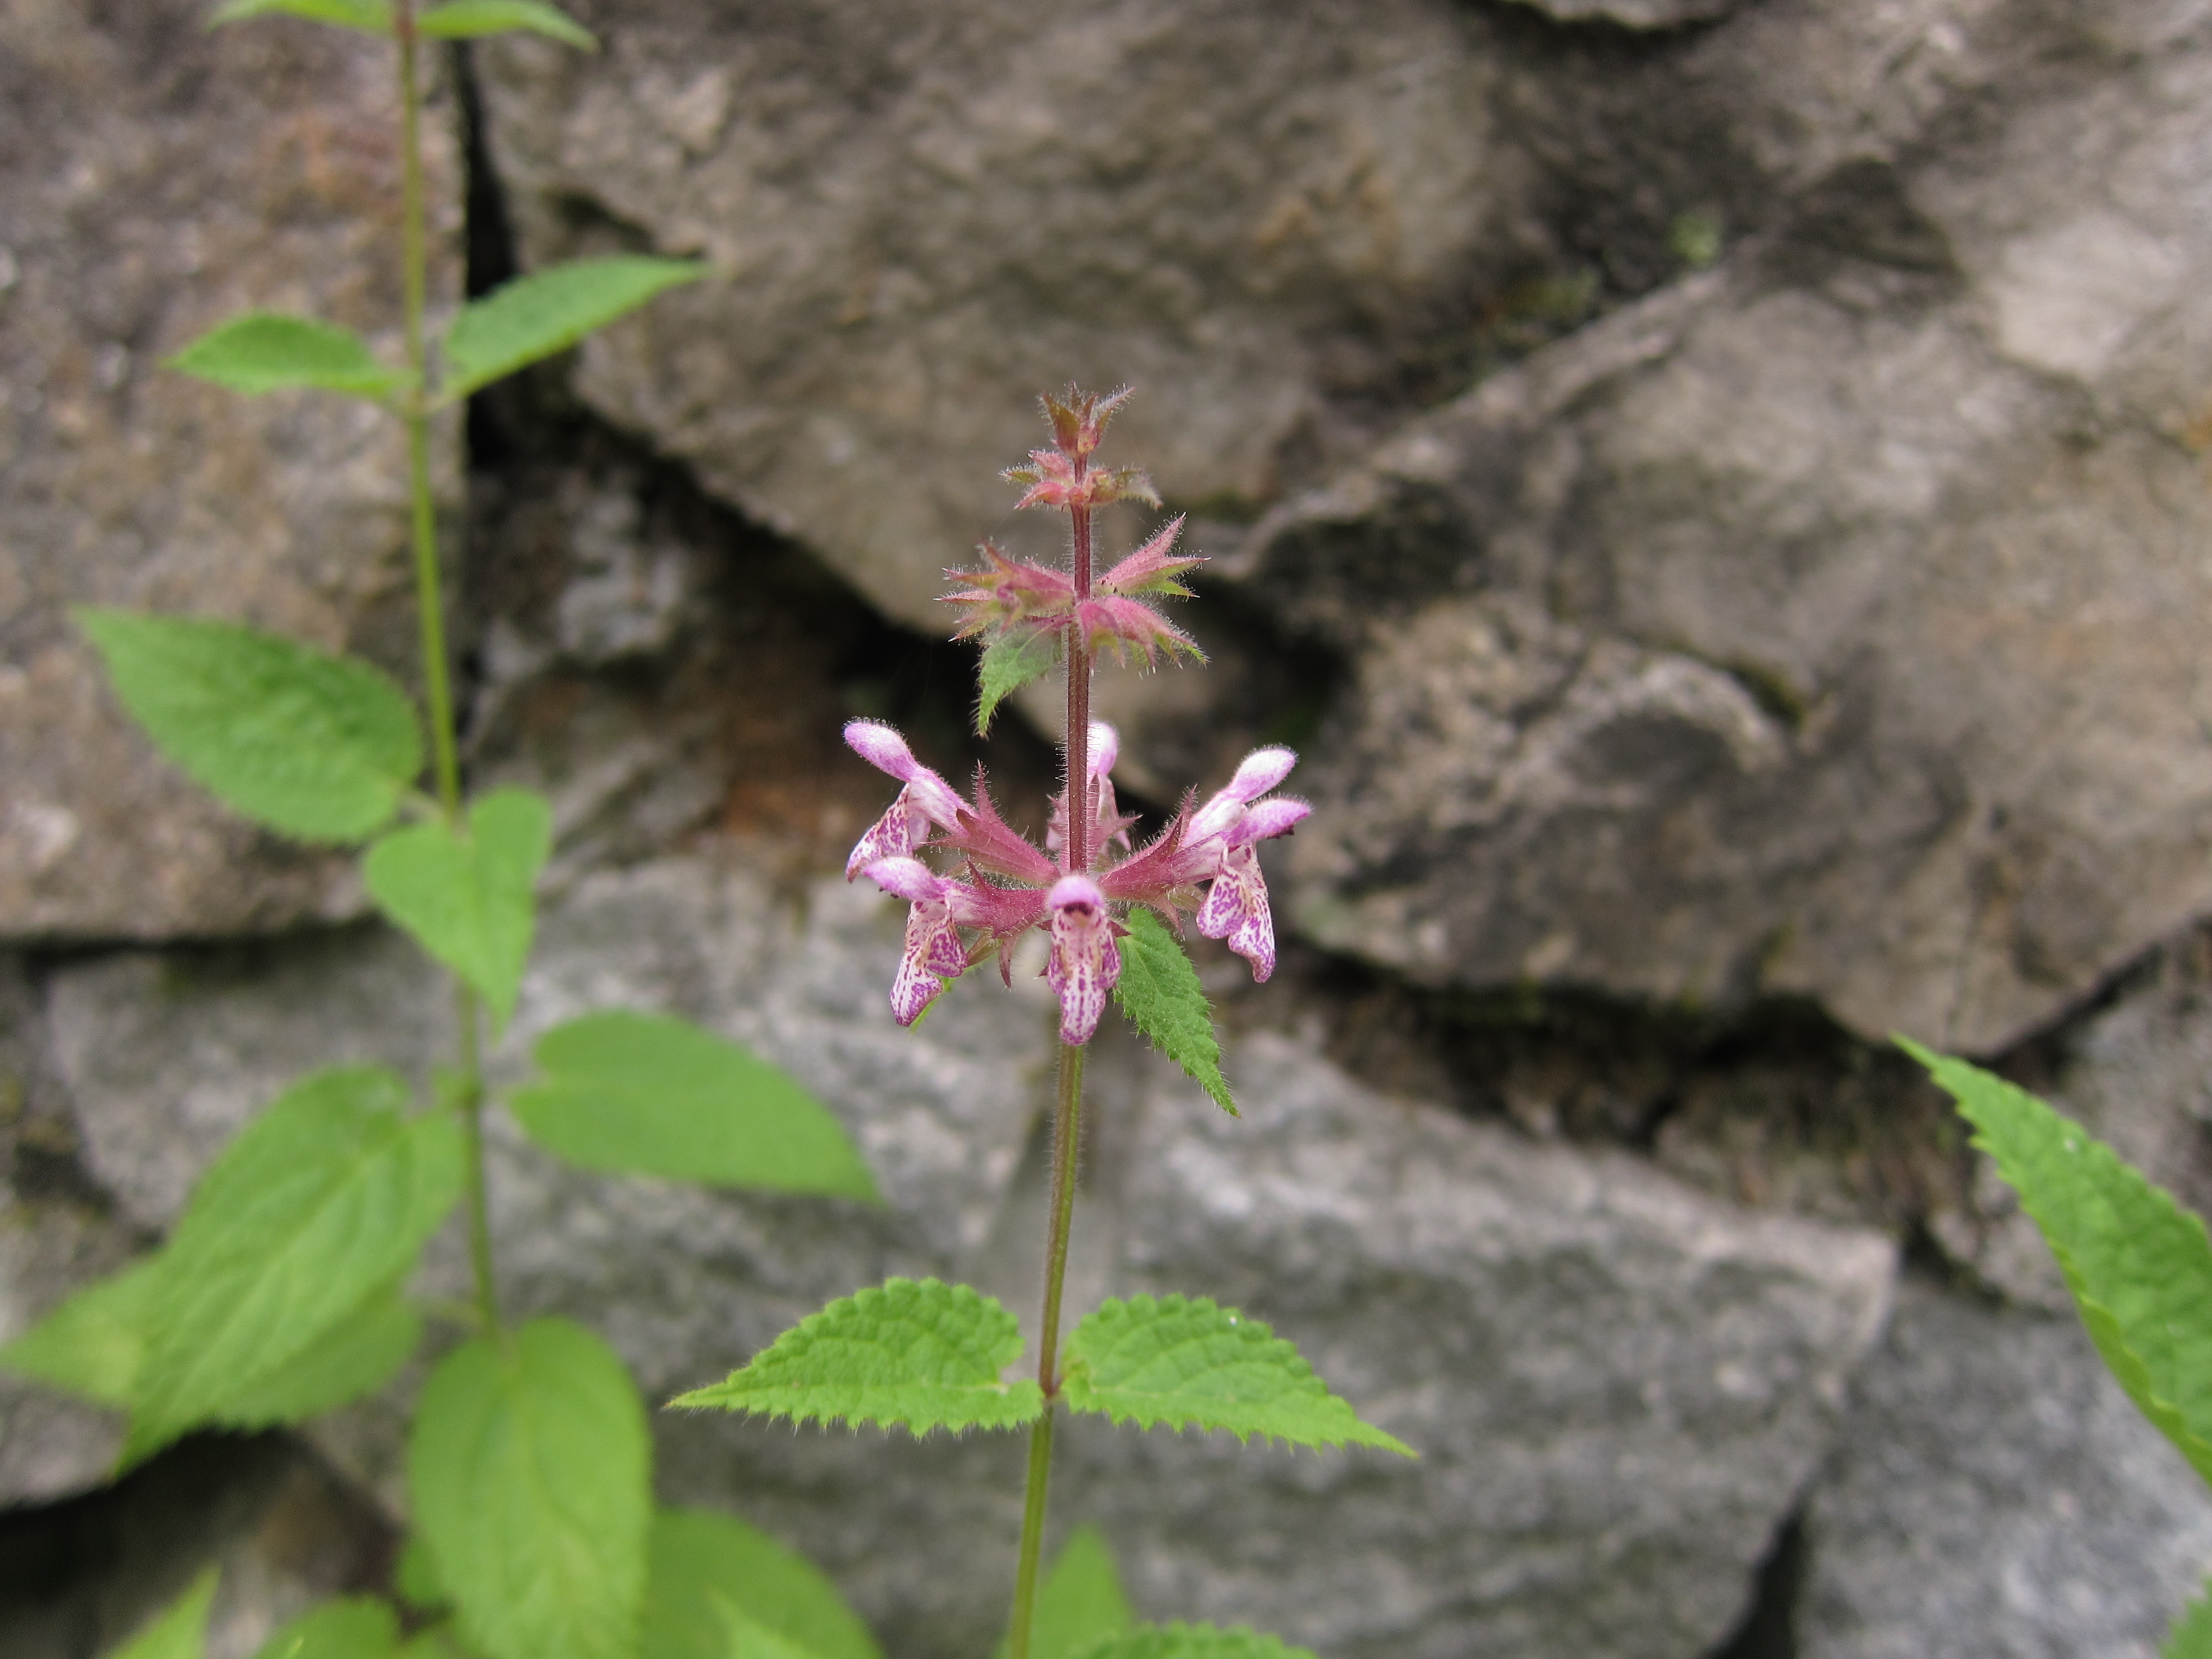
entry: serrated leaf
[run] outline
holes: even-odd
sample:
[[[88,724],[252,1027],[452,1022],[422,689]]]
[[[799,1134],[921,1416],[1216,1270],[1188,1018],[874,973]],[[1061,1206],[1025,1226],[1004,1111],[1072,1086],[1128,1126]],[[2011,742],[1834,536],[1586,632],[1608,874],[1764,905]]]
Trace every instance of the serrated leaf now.
[[[1073,1659],[1085,1650],[1134,1629],[1136,1622],[1109,1547],[1098,1528],[1085,1523],[1069,1535],[1038,1589],[1033,1615],[1029,1649],[1030,1659]],[[1010,1650],[1003,1638],[997,1651],[1001,1659]]]
[[[210,18],[210,27],[260,16],[276,15],[388,35],[392,33],[392,19],[388,0],[226,0]]]
[[[978,736],[987,735],[994,711],[1004,700],[1026,684],[1050,672],[1057,659],[1057,635],[1051,631],[1001,635],[984,648],[978,665],[978,699],[975,728]]]
[[[2114,1374],[2144,1414],[2179,1448],[2202,1477],[2212,1483],[2212,1247],[2203,1223],[2078,1126],[2031,1094],[1965,1061],[1943,1057],[1901,1039],[1899,1043],[1923,1064],[1975,1127],[1974,1144],[1991,1157],[2051,1246],[2093,1339]]]
[[[663,1510],[655,1516],[651,1536],[649,1574],[639,1659],[725,1659],[731,1638],[724,1609],[731,1608],[816,1659],[881,1659],[880,1650],[870,1632],[819,1569],[773,1537],[731,1516],[700,1510]]]
[[[551,848],[551,814],[543,797],[510,787],[492,792],[471,805],[465,834],[441,821],[412,825],[388,835],[372,847],[363,866],[364,884],[384,913],[484,998],[499,1028],[513,1013],[534,930],[535,881]]]
[[[0,1367],[113,1407],[127,1410],[142,1362],[149,1309],[156,1291],[161,1259],[158,1255],[140,1261],[77,1291],[0,1350]]]
[[[410,384],[408,371],[380,363],[361,337],[340,326],[270,313],[252,313],[226,321],[166,361],[165,367],[250,396],[286,389],[316,388],[380,401]]]
[[[1291,1344],[1274,1335],[1266,1324],[1202,1298],[1139,1297],[1109,1300],[1081,1322],[1067,1340],[1064,1397],[1071,1409],[1103,1413],[1117,1423],[1230,1431],[1243,1439],[1255,1434],[1314,1448],[1360,1443],[1414,1456],[1402,1442],[1361,1421],[1345,1401],[1331,1393]]]
[[[567,1320],[542,1317],[499,1340],[476,1339],[442,1360],[424,1389],[410,1440],[408,1476],[415,1522],[431,1554],[438,1578],[454,1599],[462,1636],[489,1659],[632,1659],[647,1578],[650,1449],[642,1406],[623,1362],[593,1334]]]
[[[509,1108],[524,1129],[540,1144],[583,1167],[719,1185],[875,1199],[877,1191],[866,1166],[837,1120],[792,1078],[739,1045],[673,1018],[610,1010],[581,1017],[547,1032],[533,1053],[543,1079],[514,1092]]]
[[[449,0],[420,13],[416,21],[418,30],[426,36],[446,39],[465,39],[514,32],[533,32],[586,51],[597,50],[595,37],[561,10],[539,0]]]
[[[303,1421],[376,1391],[395,1376],[420,1344],[423,1328],[422,1315],[393,1285],[371,1294],[363,1303],[299,1353],[231,1396],[216,1417],[226,1426],[255,1428]]]
[[[392,1607],[381,1600],[364,1596],[333,1601],[315,1607],[283,1627],[258,1650],[254,1659],[393,1659],[400,1647],[398,1622]]]
[[[1219,1066],[1220,1052],[1209,1003],[1193,964],[1165,924],[1150,909],[1134,906],[1127,920],[1128,933],[1120,943],[1123,969],[1113,989],[1115,1000],[1133,1024],[1232,1116],[1239,1115]]]
[[[462,396],[576,343],[585,336],[636,308],[668,289],[699,279],[708,270],[702,263],[638,256],[621,256],[568,263],[526,275],[466,305],[455,319],[444,343],[448,378],[441,392],[447,398]]]
[[[2160,1650],[2161,1659],[2212,1659],[2212,1593],[2205,1593],[2191,1601],[2169,1632]]]
[[[1042,1395],[1035,1381],[1001,1382],[1000,1374],[1020,1355],[1021,1340],[1017,1320],[1001,1304],[967,1286],[897,1279],[835,1302],[805,1319],[724,1382],[684,1395],[670,1403],[679,1408],[719,1407],[789,1420],[905,1427],[917,1435],[933,1428],[1010,1428],[1032,1421],[1042,1409]]]
[[[1204,1624],[1145,1626],[1083,1650],[1073,1659],[1316,1659],[1309,1650],[1285,1644],[1277,1638],[1239,1626],[1224,1629]]]
[[[201,1180],[162,1256],[161,1294],[152,1301],[125,1456],[135,1460],[198,1423],[223,1420],[226,1413],[406,1272],[459,1195],[464,1174],[460,1129],[447,1115],[406,1118],[407,1085],[393,1073],[377,1068],[337,1068],[304,1079],[233,1140]]]
[[[390,821],[422,766],[421,736],[413,705],[401,689],[380,670],[356,659],[328,655],[281,637],[222,622],[80,607],[73,615],[106,661],[118,697],[165,756],[235,811],[294,837],[313,842],[363,840]]]
[[[181,1596],[161,1613],[125,1646],[117,1650],[111,1659],[203,1659],[209,1617],[219,1577],[219,1569],[211,1566],[202,1572]]]

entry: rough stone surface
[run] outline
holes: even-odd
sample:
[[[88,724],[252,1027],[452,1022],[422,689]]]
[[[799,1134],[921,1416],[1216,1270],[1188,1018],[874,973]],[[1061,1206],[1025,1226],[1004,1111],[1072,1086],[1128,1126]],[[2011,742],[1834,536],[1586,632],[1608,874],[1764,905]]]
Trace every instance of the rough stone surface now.
[[[222,616],[368,653],[398,667],[410,660],[404,453],[396,426],[362,403],[290,392],[250,401],[161,368],[161,361],[226,317],[253,307],[310,313],[389,338],[398,314],[395,100],[387,48],[358,36],[280,21],[206,33],[196,6],[104,10],[57,0],[15,0],[0,54],[0,936],[149,939],[265,927],[358,908],[358,891],[344,864],[292,851],[240,823],[155,757],[107,695],[95,659],[67,620],[67,606],[91,602]],[[434,118],[434,189],[449,202],[457,167]]]
[[[1912,1282],[1905,1286],[1882,1352],[1861,1372],[1838,1455],[1808,1513],[1809,1579],[1796,1626],[1803,1659],[1911,1659],[1936,1652],[1960,1659],[2152,1659],[2166,1630],[2212,1565],[2212,1499],[2181,1456],[2140,1416],[2104,1367],[2075,1319],[2007,1315]]]
[[[1353,661],[1351,696],[1323,741],[1322,810],[1293,849],[1294,913],[1312,933],[1433,980],[1552,979],[1663,999],[1729,1002],[1763,993],[1811,995],[1870,1036],[1897,1027],[1989,1050],[2047,1019],[2212,898],[2206,855],[2212,776],[2200,730],[2201,542],[2212,518],[2198,464],[2174,435],[2212,368],[2212,313],[2170,276],[2205,229],[2194,169],[2212,140],[2203,114],[2212,54],[2179,45],[2031,102],[1932,161],[1849,169],[1814,194],[1801,227],[1553,347],[1399,434],[1365,465],[1261,526],[1245,556],[1255,592],[1282,594],[1286,619],[1343,639]],[[2058,145],[2059,131],[2101,134],[2094,156]]]
[[[1420,1463],[1195,1447],[1121,1433],[1080,1436],[1084,1506],[1106,1517],[1139,1595],[1152,1608],[1269,1625],[1323,1652],[1347,1656],[1700,1655],[1715,1646],[1741,1614],[1750,1577],[1836,1424],[1847,1382],[1887,1316],[1893,1259],[1889,1243],[1865,1231],[1737,1212],[1690,1192],[1629,1155],[1532,1146],[1515,1133],[1369,1092],[1290,1039],[1261,1036],[1231,1054],[1245,1117],[1231,1121],[1159,1063],[1142,1055],[1132,1121],[1107,1127],[1098,1162],[1121,1164],[1120,1197],[1094,1224],[1112,1230],[1115,1289],[1197,1289],[1270,1321],[1370,1417],[1421,1450]]]
[[[73,1177],[76,1136],[65,1103],[50,1089],[43,1019],[36,988],[20,958],[0,955],[0,1343],[11,1339],[74,1287],[125,1261],[137,1242],[100,1194]],[[118,1422],[100,1409],[0,1372],[0,1506],[48,1502],[99,1485],[112,1471],[122,1443]]]
[[[1610,1629],[1608,1653],[1692,1657],[1723,1633],[1742,1606],[1752,1570],[1825,1447],[1849,1371],[1880,1328],[1893,1253],[1875,1234],[1732,1211],[1621,1155],[1530,1146],[1513,1133],[1366,1092],[1301,1044],[1256,1036],[1232,1056],[1248,1115],[1232,1122],[1133,1044],[1103,1052],[1094,1069],[1096,1132],[1073,1296],[1170,1288],[1216,1296],[1272,1320],[1375,1419],[1425,1449],[1418,1466],[1158,1443],[1086,1425],[1069,1434],[1063,1513],[1105,1522],[1143,1604],[1155,1614],[1258,1620],[1336,1653],[1507,1653]],[[1036,995],[963,984],[918,1034],[898,1033],[880,1006],[900,923],[896,907],[833,880],[782,897],[744,869],[676,859],[586,877],[553,900],[501,1075],[536,1030],[592,1005],[670,1006],[709,1018],[793,1066],[851,1124],[893,1207],[749,1199],[564,1172],[495,1119],[492,1212],[507,1303],[584,1317],[617,1344],[652,1399],[721,1374],[825,1299],[892,1273],[962,1273],[1025,1308],[1035,1301],[1042,1171],[1031,1130],[1048,1086],[1050,1012]],[[149,1224],[171,1218],[193,1172],[256,1104],[324,1044],[323,1007],[377,1009],[349,1052],[418,1066],[440,1022],[435,997],[399,945],[360,933],[194,958],[128,954],[55,971],[46,990],[58,1062],[84,1129],[86,1164]],[[670,1498],[737,1505],[828,1564],[904,1654],[953,1654],[987,1642],[1018,1518],[1018,1445],[1012,1440],[886,1440],[664,1418],[660,1485]],[[339,1463],[397,1498],[398,1401],[342,1413],[314,1435]],[[434,1249],[428,1283],[458,1291],[465,1271],[457,1237]]]
[[[328,1597],[370,1589],[387,1574],[396,1541],[390,1526],[348,1482],[286,1436],[202,1437],[182,1443],[107,1490],[42,1510],[0,1511],[0,1650],[14,1659],[82,1659],[117,1651],[210,1565],[221,1570],[208,1632],[205,1659],[250,1659],[283,1624]]]
[[[896,614],[932,626],[938,570],[1006,515],[994,472],[1032,438],[1020,386],[1084,375],[1146,384],[1123,428],[1175,505],[1235,518],[1284,501],[1250,538],[1218,520],[1206,532],[1278,626],[1328,641],[1349,660],[1345,696],[1320,741],[1334,812],[1300,841],[1294,915],[1315,935],[1432,981],[1560,983],[1712,1004],[1771,993],[1815,997],[1863,1033],[1903,1027],[1989,1051],[2039,1024],[2212,900],[2198,640],[2211,506],[2181,435],[2212,376],[2212,302],[2183,276],[2207,252],[2207,17],[2203,6],[1933,0],[1869,8],[1774,3],[1657,33],[1580,27],[1593,12],[1635,26],[1715,18],[1728,7],[1383,5],[1155,7],[1130,0],[1103,9],[881,8],[729,26],[678,6],[627,8],[598,60],[523,44],[485,56],[493,143],[531,258],[626,239],[708,254],[727,272],[583,357],[581,392],[691,463],[710,488],[807,540]],[[1415,404],[1534,346],[1535,356],[1410,427],[1318,495],[1302,492]],[[1189,684],[1151,681],[1164,726],[1193,726]],[[1145,696],[1127,752],[1147,771]]]

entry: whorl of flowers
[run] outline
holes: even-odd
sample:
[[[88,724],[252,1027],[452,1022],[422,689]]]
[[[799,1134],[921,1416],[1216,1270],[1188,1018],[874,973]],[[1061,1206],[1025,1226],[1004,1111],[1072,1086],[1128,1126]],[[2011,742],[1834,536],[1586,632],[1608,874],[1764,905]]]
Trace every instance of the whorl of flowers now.
[[[1263,982],[1274,970],[1276,942],[1256,843],[1289,831],[1311,811],[1305,801],[1273,795],[1297,762],[1288,748],[1266,747],[1247,755],[1227,785],[1200,805],[1193,793],[1156,838],[1133,849],[1110,781],[1119,740],[1112,726],[1088,719],[1090,672],[1097,652],[1199,654],[1191,639],[1158,612],[1151,600],[1188,594],[1178,577],[1203,560],[1173,550],[1183,521],[1177,518],[1093,581],[1091,514],[1115,500],[1158,501],[1141,470],[1095,471],[1088,465],[1107,422],[1128,391],[1103,398],[1071,390],[1043,400],[1055,442],[1006,476],[1028,488],[1020,503],[1068,512],[1073,556],[1064,570],[1012,559],[986,543],[981,567],[947,574],[959,586],[945,597],[964,612],[956,636],[995,642],[1053,637],[1069,673],[1065,773],[1043,849],[1009,827],[992,800],[981,768],[968,797],[916,759],[900,732],[880,721],[853,720],[843,733],[850,748],[903,786],[886,812],[858,842],[847,865],[848,879],[862,874],[910,904],[904,949],[890,999],[896,1019],[910,1025],[951,980],[995,951],[1008,979],[1013,945],[1031,927],[1045,928],[1051,944],[1044,975],[1061,1004],[1061,1041],[1080,1046],[1093,1035],[1121,970],[1121,915],[1133,905],[1150,906],[1179,933],[1184,913],[1194,911],[1200,933],[1225,940]],[[945,873],[919,855],[927,852],[957,873]]]

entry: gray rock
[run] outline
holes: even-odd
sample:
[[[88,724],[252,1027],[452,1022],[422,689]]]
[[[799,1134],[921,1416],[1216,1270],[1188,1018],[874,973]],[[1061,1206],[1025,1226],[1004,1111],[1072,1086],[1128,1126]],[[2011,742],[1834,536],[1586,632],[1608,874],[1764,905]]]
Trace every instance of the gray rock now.
[[[890,1207],[714,1193],[659,1182],[599,1180],[568,1170],[525,1142],[502,1115],[491,1119],[489,1182],[504,1305],[517,1314],[555,1310],[583,1316],[617,1342],[656,1400],[724,1372],[822,1302],[895,1273],[941,1273],[984,1240],[1027,1140],[1051,1041],[1041,987],[1012,997],[965,986],[915,1035],[898,1031],[884,1003],[904,922],[901,908],[834,879],[783,892],[744,866],[675,859],[585,878],[549,900],[516,1021],[489,1060],[495,1085],[525,1074],[530,1043],[552,1024],[596,1007],[634,1006],[682,1012],[738,1037],[789,1069],[847,1120]],[[174,1220],[198,1174],[240,1127],[296,1076],[330,1063],[385,1062],[419,1079],[446,1058],[451,1015],[445,987],[404,939],[377,927],[170,955],[129,951],[55,969],[46,989],[56,1063],[83,1136],[85,1166],[132,1219],[155,1231]],[[386,1401],[342,1413],[315,1431],[326,1452],[400,1508],[400,1407]],[[424,1281],[432,1294],[465,1295],[471,1280],[459,1224],[432,1246]]]
[[[1893,1263],[1889,1244],[1866,1231],[1750,1216],[1703,1200],[1631,1158],[1537,1146],[1431,1107],[1371,1096],[1299,1043],[1257,1036],[1230,1056],[1246,1116],[1229,1121],[1156,1057],[1111,1041],[1091,1058],[1092,1129],[1069,1294],[1073,1309],[1139,1290],[1209,1295],[1266,1318],[1370,1418],[1421,1449],[1418,1464],[1365,1452],[1318,1456],[1070,1421],[1061,1431],[1055,1514],[1104,1525],[1145,1616],[1253,1622],[1331,1653],[1699,1655],[1741,1612],[1753,1569],[1832,1433],[1848,1374],[1880,1332]],[[1018,1523],[1017,1446],[819,1436],[684,1419],[664,1431],[687,1493],[744,1492],[747,1510],[826,1561],[907,1653],[975,1652],[993,1638]],[[1044,1196],[1041,1146],[974,1275],[1034,1323]]]
[[[1761,993],[1811,996],[1869,1035],[1900,1026],[1986,1051],[2040,1024],[2212,899],[2206,771],[2189,678],[2211,510],[2178,434],[2212,374],[2212,303],[2180,276],[2207,248],[2203,8],[1936,0],[1882,9],[1775,3],[1638,40],[1432,0],[1361,8],[1355,31],[1332,3],[1157,11],[1131,3],[1100,9],[868,8],[735,28],[674,5],[625,8],[595,60],[517,42],[484,54],[492,137],[531,259],[626,240],[708,253],[726,273],[583,353],[583,397],[691,463],[709,488],[811,544],[894,614],[935,628],[938,573],[981,532],[1009,524],[995,471],[1034,437],[1023,388],[1077,375],[1146,383],[1121,430],[1175,503],[1236,519],[1291,497],[1251,533],[1207,534],[1259,609],[1349,658],[1349,697],[1322,743],[1327,810],[1299,841],[1291,914],[1320,939],[1435,982],[1543,981],[1722,1006]],[[1211,704],[1263,726],[1286,704],[1239,667],[1219,692],[1185,674],[1139,682],[1119,702],[1135,778],[1171,796]],[[1433,392],[1534,345],[1534,357],[1409,426],[1316,495],[1305,488]],[[1616,5],[1614,21],[1664,24],[1723,8]]]
[[[220,1572],[208,1631],[206,1659],[250,1659],[284,1623],[332,1596],[369,1589],[385,1573],[395,1541],[390,1528],[343,1480],[285,1436],[191,1441],[144,1467],[116,1487],[46,1513],[5,1516],[9,1547],[0,1577],[0,1649],[15,1659],[80,1659],[117,1651],[210,1565]]]
[[[1239,560],[1254,591],[1292,624],[1340,640],[1354,663],[1352,696],[1320,744],[1319,809],[1291,851],[1291,911],[1312,934],[1436,982],[1538,979],[1723,1006],[1762,993],[1812,996],[1866,1036],[1904,1028],[1974,1051],[2000,1048],[2057,1012],[2212,901],[2211,777],[2191,708],[2203,573],[2193,550],[2212,523],[2197,463],[2171,434],[2212,372],[2212,304],[2172,279],[2209,223],[2197,165],[2212,147],[2212,52],[2184,43],[2057,88],[1933,160],[1906,168],[1861,165],[1816,191],[1797,228],[1547,349],[1391,439],[1367,465],[1263,522]],[[2095,155],[2060,160],[2059,131],[2099,133]]]
[[[1883,1350],[1861,1373],[1840,1449],[1808,1510],[1809,1576],[1797,1626],[1798,1651],[1808,1659],[1904,1659],[1936,1653],[1963,1659],[2151,1659],[2168,1625],[2200,1587],[2212,1553],[2212,1499],[2183,1459],[2130,1404],[2075,1320],[2000,1314],[1916,1283],[1906,1285]]]
[[[1741,8],[1747,0],[1516,0],[1563,22],[1575,23],[1598,21],[1638,29],[1668,28],[1692,23],[1708,22],[1729,16]]]
[[[84,1190],[75,1169],[76,1136],[65,1104],[53,1098],[37,990],[20,958],[0,955],[0,1345],[12,1340],[80,1284],[124,1264],[139,1242],[96,1193]],[[121,1448],[120,1425],[111,1413],[0,1370],[0,1506],[47,1503],[94,1487],[108,1477]]]
[[[1606,1634],[1608,1653],[1691,1657],[1728,1626],[1747,1596],[1750,1571],[1826,1445],[1846,1377],[1881,1323],[1893,1251],[1875,1234],[1729,1210],[1624,1156],[1538,1146],[1432,1108],[1376,1097],[1289,1040],[1255,1036],[1232,1056],[1247,1116],[1232,1122],[1133,1043],[1108,1044],[1094,1060],[1094,1139],[1072,1294],[1079,1308],[1109,1292],[1174,1289],[1218,1297],[1271,1320],[1373,1419],[1424,1449],[1411,1467],[1366,1454],[1320,1460],[1077,1427],[1068,1434],[1060,1514],[1104,1522],[1147,1613],[1260,1621],[1335,1652],[1510,1653]],[[899,907],[832,879],[783,896],[744,867],[683,858],[585,877],[551,899],[521,1011],[495,1068],[512,1077],[533,1034],[589,1006],[671,1006],[710,1020],[788,1065],[847,1118],[891,1203],[888,1212],[587,1176],[557,1166],[494,1117],[491,1192],[503,1301],[514,1311],[562,1311],[606,1333],[654,1399],[721,1375],[822,1302],[896,1272],[974,1277],[1030,1316],[1040,1266],[1042,1151],[1032,1131],[1048,1084],[1051,1014],[1026,973],[1015,994],[963,982],[919,1033],[898,1033],[880,1004],[900,929]],[[91,1168],[134,1214],[161,1223],[225,1134],[319,1048],[419,1067],[438,1041],[439,995],[398,944],[362,931],[204,957],[125,956],[55,969],[46,1005]],[[1000,1618],[1018,1521],[1019,1442],[802,1434],[720,1418],[659,1419],[664,1496],[738,1508],[823,1559],[903,1654],[975,1651]],[[325,1453],[394,1503],[406,1389],[314,1428]],[[466,1282],[459,1239],[434,1244],[425,1283],[454,1293]],[[369,1036],[342,1045],[324,1036],[333,1006]]]
[[[1888,1242],[1866,1231],[1734,1211],[1691,1192],[1628,1155],[1541,1146],[1425,1105],[1375,1097],[1291,1040],[1255,1036],[1231,1056],[1245,1117],[1231,1121],[1156,1060],[1144,1056],[1131,1122],[1103,1124],[1101,1162],[1121,1164],[1121,1194],[1102,1222],[1118,1246],[1114,1289],[1200,1291],[1267,1319],[1369,1417],[1420,1450],[1412,1466],[1370,1455],[1313,1456],[1103,1431],[1075,1436],[1084,1507],[1103,1516],[1149,1610],[1263,1623],[1332,1655],[1696,1655],[1708,1651],[1741,1614],[1752,1572],[1837,1426],[1847,1379],[1879,1336],[1894,1261]]]
[[[248,400],[161,368],[161,360],[229,314],[259,307],[314,313],[370,332],[389,351],[398,313],[390,49],[362,37],[278,21],[207,33],[187,8],[94,16],[80,8],[39,6],[11,26],[0,125],[0,770],[9,781],[0,817],[0,936],[150,939],[268,927],[356,909],[359,892],[343,863],[287,848],[244,826],[155,756],[107,695],[94,658],[66,617],[70,605],[105,604],[223,616],[367,653],[398,667],[410,662],[404,447],[395,424],[360,403],[294,392]],[[456,236],[454,153],[431,121],[441,246]],[[449,483],[455,451],[448,442],[438,462]]]

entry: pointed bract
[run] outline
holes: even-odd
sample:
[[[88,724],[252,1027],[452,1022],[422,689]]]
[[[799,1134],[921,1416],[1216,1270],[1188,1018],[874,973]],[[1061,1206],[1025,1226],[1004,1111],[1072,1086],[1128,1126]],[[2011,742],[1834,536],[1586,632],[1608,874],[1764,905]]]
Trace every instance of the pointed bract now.
[[[1173,549],[1185,522],[1183,516],[1177,515],[1139,549],[1119,562],[1100,579],[1099,586],[1113,593],[1123,595],[1155,594],[1174,597],[1189,597],[1189,590],[1175,579],[1180,573],[1206,562],[1204,556],[1175,554]]]

